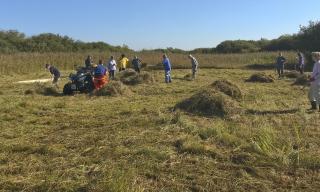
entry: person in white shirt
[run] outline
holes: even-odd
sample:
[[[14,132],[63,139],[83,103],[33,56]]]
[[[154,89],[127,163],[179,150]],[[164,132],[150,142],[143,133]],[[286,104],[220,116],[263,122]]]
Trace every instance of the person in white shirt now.
[[[116,79],[115,78],[115,71],[117,70],[116,65],[117,67],[117,64],[114,58],[114,56],[111,56],[109,61],[108,62],[107,66],[109,73],[109,78],[112,80]]]
[[[311,103],[311,110],[316,110],[318,105],[319,107],[319,113],[320,111],[320,52],[313,52],[312,55],[313,60],[316,62],[314,65],[312,74],[310,79],[311,85],[309,93],[309,99]]]

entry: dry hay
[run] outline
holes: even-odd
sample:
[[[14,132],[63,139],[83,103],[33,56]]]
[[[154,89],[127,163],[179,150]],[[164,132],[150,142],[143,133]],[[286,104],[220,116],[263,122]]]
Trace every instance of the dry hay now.
[[[299,76],[293,84],[293,85],[297,85],[308,86],[310,83],[309,78],[310,80],[310,76],[305,74],[300,76]]]
[[[135,71],[132,69],[128,69],[124,71],[121,71],[117,76],[116,80],[120,80],[123,83],[127,85],[135,85],[143,83],[150,83],[154,82],[154,78],[153,75],[148,72],[144,71],[140,73],[140,74]]]
[[[255,73],[257,74],[253,74],[250,78],[245,81],[248,82],[252,82],[267,83],[271,83],[275,81],[273,76],[265,74],[266,73]]]
[[[60,93],[59,93],[58,89],[54,87],[45,85],[46,84],[38,83],[34,85],[34,88],[26,90],[24,93],[26,95],[32,95],[37,94],[47,96],[59,96],[62,94]]]
[[[287,71],[285,72],[284,72],[283,76],[289,78],[293,79],[298,78],[302,75],[298,72],[296,71]]]
[[[219,81],[215,81],[211,86],[217,90],[233,98],[234,99],[238,100],[242,99],[242,93],[239,87],[236,85],[226,80],[217,80]]]
[[[183,79],[188,81],[192,81],[193,79],[192,74],[186,74]]]
[[[126,96],[131,94],[132,93],[130,89],[125,85],[121,82],[117,81],[112,81],[105,86],[96,92],[96,96]]]
[[[231,116],[240,113],[241,111],[236,102],[235,102],[229,97],[212,88],[208,88],[208,89],[200,91],[194,95],[187,99],[177,104],[176,104],[175,108],[177,109],[181,109],[191,113],[206,116],[216,116],[220,117]]]

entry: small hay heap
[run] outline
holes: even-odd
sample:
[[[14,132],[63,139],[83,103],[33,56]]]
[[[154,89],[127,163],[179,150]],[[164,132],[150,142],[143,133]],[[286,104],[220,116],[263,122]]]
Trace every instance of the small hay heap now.
[[[271,83],[275,81],[273,76],[265,74],[266,73],[256,73],[258,74],[253,74],[250,78],[245,81],[247,82],[251,82],[266,83]]]

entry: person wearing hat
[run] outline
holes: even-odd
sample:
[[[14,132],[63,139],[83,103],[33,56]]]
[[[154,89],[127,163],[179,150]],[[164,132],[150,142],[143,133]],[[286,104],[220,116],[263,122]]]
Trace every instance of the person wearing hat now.
[[[103,64],[102,60],[99,60],[99,64],[98,65],[94,64],[92,65],[94,69],[94,76],[93,80],[94,86],[96,91],[101,89],[108,81],[107,78],[107,73],[106,75],[107,70],[106,69],[103,65]]]
[[[58,89],[58,80],[59,80],[61,75],[59,70],[55,67],[53,65],[47,64],[46,63],[45,67],[50,73],[52,75],[53,79],[52,84],[56,86]]]
[[[133,66],[135,71],[139,73],[140,73],[141,65],[142,62],[141,61],[136,55],[132,61],[132,66]]]
[[[195,79],[196,75],[196,73],[198,69],[199,64],[195,57],[194,58],[191,54],[188,56],[191,61],[192,67],[192,79]]]
[[[166,83],[170,83],[172,82],[171,77],[171,64],[169,59],[167,55],[164,54],[163,56],[163,60],[162,62],[164,67],[165,73],[165,81]]]
[[[311,85],[309,93],[309,99],[311,103],[311,110],[316,110],[318,105],[319,107],[319,113],[320,111],[320,52],[313,52],[312,55],[312,57],[315,62],[313,69],[313,71],[310,79]]]
[[[116,69],[117,64],[114,58],[114,56],[111,56],[108,62],[107,66],[109,73],[109,77],[112,81],[113,80],[115,79],[115,75]]]
[[[122,54],[120,59],[119,60],[120,65],[119,70],[120,71],[126,70],[127,66],[128,66],[129,60],[124,54]]]

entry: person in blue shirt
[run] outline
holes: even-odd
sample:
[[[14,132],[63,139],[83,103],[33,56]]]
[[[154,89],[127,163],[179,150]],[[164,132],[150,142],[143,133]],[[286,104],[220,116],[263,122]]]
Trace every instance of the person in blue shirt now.
[[[164,54],[163,57],[163,64],[165,72],[165,81],[166,83],[170,83],[172,82],[171,77],[171,64],[169,58],[168,59],[167,55]]]
[[[108,80],[107,75],[106,71],[107,73],[107,71],[105,67],[104,68],[102,60],[99,60],[99,64],[97,65],[93,65],[94,69],[94,76],[93,80],[95,88],[95,90],[97,90],[101,89],[104,85],[108,83],[107,78]]]
[[[283,76],[284,72],[284,66],[286,63],[287,62],[286,59],[281,52],[280,52],[276,62],[276,69],[279,76],[279,79]]]

